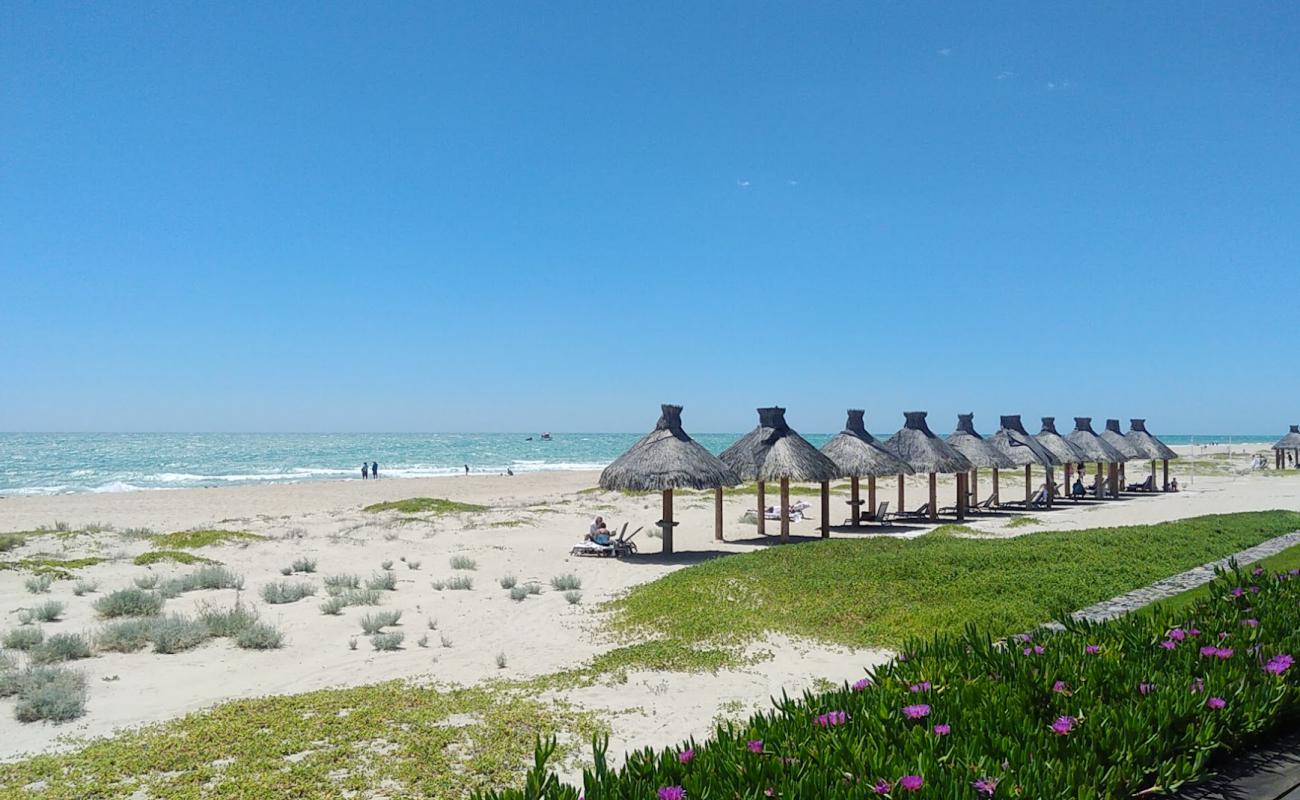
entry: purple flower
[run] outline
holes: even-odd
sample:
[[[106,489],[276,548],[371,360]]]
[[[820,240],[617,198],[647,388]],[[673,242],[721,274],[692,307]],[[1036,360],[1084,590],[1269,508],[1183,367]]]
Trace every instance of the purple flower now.
[[[1061,736],[1067,735],[1073,731],[1076,720],[1073,716],[1061,716],[1056,719],[1050,727],[1052,731]]]
[[[1189,636],[1195,637],[1200,635],[1201,631],[1195,627],[1191,627],[1187,632]]]
[[[1257,566],[1252,571],[1252,575],[1258,576],[1264,573],[1264,568]]]
[[[918,790],[924,785],[924,781],[922,777],[917,775],[905,775],[899,781],[899,786],[906,791],[912,792]]]
[[[934,733],[939,736],[944,736],[949,734],[951,730],[950,726],[947,724],[936,724],[933,728]]]
[[[1023,654],[1027,656],[1034,654],[1040,655],[1045,652],[1045,648],[1040,645],[1033,645],[1035,646],[1023,648]]]
[[[998,784],[998,780],[994,778],[980,778],[973,782],[972,786],[979,795],[992,796],[995,792]]]
[[[1232,657],[1234,652],[1231,648],[1220,648],[1215,651],[1215,656],[1220,659],[1226,660]]]
[[[751,753],[762,753],[764,748],[764,744],[762,740],[749,740],[747,743],[747,747]]]
[[[905,716],[911,719],[918,719],[928,716],[930,712],[930,706],[925,704],[906,705],[902,710]]]
[[[852,690],[858,692],[864,691],[867,688],[872,685],[871,680],[867,678],[863,678],[852,684]]]
[[[1224,631],[1225,632],[1220,632],[1218,635],[1218,639],[1222,640],[1228,638],[1230,634],[1228,632]]]
[[[876,794],[888,794],[892,788],[892,785],[887,781],[883,779],[879,779],[874,785],[873,789]]]
[[[1100,653],[1100,648],[1098,645],[1090,644],[1085,646],[1085,653],[1091,655]]]
[[[1251,585],[1248,590],[1252,593],[1259,593],[1262,588],[1257,585]]]
[[[1224,708],[1226,705],[1226,701],[1222,698],[1216,696],[1212,696],[1207,699],[1205,704],[1208,708],[1216,710]]]
[[[1160,642],[1160,646],[1167,650],[1171,651],[1177,648],[1177,642],[1167,639]]]
[[[1060,680],[1054,682],[1052,688],[1053,692],[1058,693],[1063,693],[1067,691],[1068,687],[1066,683]]]
[[[841,710],[839,710],[816,716],[816,723],[822,727],[828,727],[840,725],[847,722],[847,713]]]
[[[1293,568],[1288,571],[1289,575],[1293,577],[1300,577],[1300,568]]]
[[[695,755],[695,751],[692,749],[687,749],[682,751],[678,755],[678,759],[680,763],[687,764],[691,762]]]
[[[657,793],[658,800],[685,800],[686,793],[683,787],[674,785],[660,788]]]
[[[1240,587],[1235,587],[1230,591],[1230,595],[1235,598],[1240,597],[1244,595],[1244,590]]]
[[[1152,683],[1144,682],[1139,684],[1139,693],[1144,696],[1148,694],[1155,689],[1155,685]]]
[[[1200,693],[1204,691],[1204,683],[1203,679],[1198,677],[1193,680],[1189,685],[1190,693]]]
[[[1032,640],[1032,636],[1027,633],[1023,633],[1018,636],[1022,642],[1028,642]]]
[[[1294,664],[1294,659],[1291,655],[1285,654],[1281,654],[1273,657],[1265,664],[1264,669],[1265,671],[1275,675],[1281,675]]]
[[[1259,621],[1253,618],[1244,619],[1241,624],[1244,626],[1253,628],[1259,626]]]
[[[928,691],[933,687],[930,681],[922,681],[909,687],[910,693],[918,693]]]
[[[1181,628],[1175,627],[1168,632],[1168,638],[1177,641],[1182,641],[1187,635],[1185,631]]]
[[[1200,648],[1200,655],[1204,657],[1212,657],[1218,652],[1218,648],[1213,645],[1207,645]]]

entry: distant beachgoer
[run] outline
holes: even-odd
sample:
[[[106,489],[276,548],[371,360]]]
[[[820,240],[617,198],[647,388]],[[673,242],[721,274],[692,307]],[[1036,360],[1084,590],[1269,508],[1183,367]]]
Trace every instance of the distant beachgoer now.
[[[468,476],[470,473],[470,469],[469,467],[466,463],[464,466],[465,475]]]
[[[509,467],[508,467],[506,472],[507,476],[513,476],[514,474],[511,468]]]
[[[1079,498],[1084,497],[1086,493],[1086,489],[1081,477],[1076,477],[1076,480],[1072,487],[1072,493],[1074,497]]]
[[[1178,483],[1176,478],[1172,478],[1170,482],[1169,487],[1169,491],[1174,492],[1178,492],[1179,488]]]
[[[371,472],[372,478],[377,479],[379,475],[379,470],[377,462],[372,462],[371,467]]]
[[[598,530],[604,528],[605,524],[602,516],[596,516],[589,528],[589,538],[594,536]]]
[[[361,469],[362,479],[365,480],[369,478],[369,468],[367,463],[364,461]]]

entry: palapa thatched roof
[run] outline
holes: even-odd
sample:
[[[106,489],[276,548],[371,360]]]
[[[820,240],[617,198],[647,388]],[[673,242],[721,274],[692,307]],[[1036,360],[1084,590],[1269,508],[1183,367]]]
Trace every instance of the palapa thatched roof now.
[[[665,404],[655,429],[632,446],[601,473],[599,484],[602,488],[618,490],[659,491],[678,488],[707,489],[735,485],[741,481],[732,470],[717,457],[687,435],[681,427],[681,406]]]
[[[941,473],[952,474],[971,470],[975,467],[967,458],[931,432],[926,422],[926,412],[905,412],[905,425],[886,442],[885,446],[896,454],[920,473]]]
[[[1126,456],[1100,437],[1092,430],[1091,417],[1075,417],[1076,428],[1065,438],[1072,444],[1086,455],[1084,461],[1089,462],[1112,464],[1122,463],[1128,460]]]
[[[774,481],[782,479],[798,482],[823,482],[842,477],[843,473],[835,463],[790,428],[784,418],[785,408],[758,408],[759,426],[719,454],[719,458],[743,480]]]
[[[1053,417],[1042,417],[1042,427],[1039,433],[1034,436],[1035,440],[1062,463],[1071,464],[1083,463],[1088,460],[1087,455],[1081,450],[1070,442],[1057,431]]]
[[[1300,449],[1300,425],[1291,425],[1288,433],[1271,447],[1275,450],[1287,450]]]
[[[1098,436],[1118,451],[1129,461],[1146,459],[1145,452],[1135,447],[1123,434],[1118,419],[1108,419],[1104,430]]]
[[[866,430],[863,421],[864,411],[851,409],[848,414],[845,430],[835,435],[823,445],[820,451],[836,463],[844,477],[860,477],[883,476],[914,473],[912,467],[889,450]]]
[[[1017,466],[1038,465],[1050,466],[1065,463],[1065,459],[1059,458],[1025,430],[1020,415],[1005,415],[1000,418],[1001,428],[986,440]]]
[[[958,415],[957,429],[944,440],[962,455],[976,468],[1010,468],[1016,466],[1008,457],[978,434],[973,427],[973,413]]]
[[[1124,437],[1146,458],[1160,460],[1172,460],[1178,458],[1178,454],[1153,435],[1147,431],[1144,419],[1130,419],[1130,430]]]

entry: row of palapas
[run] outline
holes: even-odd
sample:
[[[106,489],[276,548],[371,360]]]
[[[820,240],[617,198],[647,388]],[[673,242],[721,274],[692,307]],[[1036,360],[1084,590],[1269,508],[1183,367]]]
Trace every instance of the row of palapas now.
[[[664,405],[656,428],[603,470],[599,485],[606,489],[663,492],[663,550],[669,553],[673,550],[673,489],[715,489],[715,539],[722,541],[722,489],[746,481],[758,481],[758,533],[765,533],[765,483],[778,482],[782,493],[779,509],[782,540],[789,539],[789,483],[821,483],[822,536],[830,536],[829,481],[851,478],[851,524],[856,527],[862,519],[859,478],[868,478],[867,518],[883,520],[875,501],[876,477],[898,475],[898,511],[904,510],[904,475],[929,474],[929,502],[911,516],[938,519],[937,474],[957,474],[957,497],[953,512],[962,520],[978,500],[978,468],[992,468],[995,478],[988,505],[998,504],[997,470],[1025,468],[1026,506],[1032,499],[1031,470],[1036,464],[1047,470],[1041,502],[1050,507],[1056,494],[1053,467],[1064,467],[1067,488],[1074,465],[1097,464],[1094,497],[1118,496],[1124,485],[1123,464],[1129,461],[1152,460],[1152,472],[1146,488],[1156,490],[1156,462],[1164,462],[1164,478],[1159,488],[1168,488],[1168,461],[1178,455],[1146,430],[1144,420],[1132,419],[1129,433],[1121,432],[1118,420],[1109,420],[1101,435],[1092,431],[1091,418],[1077,417],[1075,430],[1063,437],[1056,431],[1053,418],[1044,416],[1042,432],[1033,436],[1025,430],[1018,415],[1001,417],[1001,429],[986,439],[973,430],[973,414],[959,415],[958,430],[943,440],[928,429],[925,412],[905,412],[905,426],[883,443],[865,430],[862,410],[849,410],[846,428],[818,450],[786,424],[783,407],[759,408],[759,426],[716,456],[688,436],[681,427],[681,406]]]
[[[1291,466],[1300,467],[1300,425],[1291,425],[1288,433],[1272,446],[1275,456],[1276,468],[1281,469],[1287,467],[1288,454]]]

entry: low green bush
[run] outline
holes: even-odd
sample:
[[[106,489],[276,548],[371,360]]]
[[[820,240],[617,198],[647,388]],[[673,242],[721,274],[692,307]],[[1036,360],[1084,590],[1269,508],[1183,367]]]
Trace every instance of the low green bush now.
[[[488,507],[481,505],[457,502],[440,498],[417,497],[402,500],[377,503],[364,507],[364,511],[374,513],[389,511],[397,511],[408,514],[415,513],[466,513],[487,511]]]
[[[387,569],[373,574],[371,578],[366,581],[366,588],[372,590],[395,591],[397,582],[396,573],[390,570]]]
[[[224,638],[234,637],[258,622],[258,615],[254,608],[236,602],[232,607],[223,608],[201,603],[197,610],[199,618],[213,637]]]
[[[32,616],[36,621],[47,622],[54,622],[60,619],[65,609],[65,603],[55,600],[50,600],[31,608],[30,612]]]
[[[77,718],[85,713],[86,689],[84,676],[78,672],[65,668],[53,666],[33,666],[22,672],[17,679],[17,703],[15,707],[15,717],[21,722],[33,722],[43,720],[59,723]]]
[[[283,634],[276,628],[266,623],[258,622],[243,629],[235,638],[236,645],[241,648],[258,650],[277,649],[283,645]]]
[[[581,579],[572,574],[566,574],[553,577],[550,582],[553,588],[557,591],[568,591],[581,589],[582,584]]]
[[[360,623],[364,633],[371,635],[377,633],[383,628],[397,624],[401,615],[401,610],[390,610],[388,611],[382,611],[364,615],[361,619]]]
[[[99,650],[113,652],[129,653],[141,650],[152,640],[153,628],[159,619],[154,617],[126,619],[106,625],[95,635],[95,645]]]
[[[35,664],[50,664],[79,659],[88,658],[92,655],[90,645],[81,634],[59,633],[49,637],[29,651],[30,660]]]
[[[203,620],[198,620],[177,614],[156,621],[152,629],[150,639],[156,653],[171,654],[182,652],[194,648],[211,638],[212,634]]]
[[[44,639],[44,633],[41,628],[33,626],[23,626],[6,632],[2,641],[3,646],[8,649],[23,651],[28,651],[40,644]]]
[[[332,596],[340,595],[350,590],[357,589],[361,586],[361,580],[359,576],[354,574],[339,574],[325,577],[323,581],[326,593]]]
[[[392,651],[400,649],[405,635],[401,632],[381,632],[373,634],[370,638],[373,649],[377,651]]]
[[[261,591],[261,597],[267,604],[281,604],[292,603],[314,594],[316,588],[306,583],[294,583],[282,581],[264,585]]]
[[[112,592],[95,601],[94,608],[100,616],[107,618],[127,616],[155,616],[161,611],[166,599],[160,594],[136,588],[127,588]]]

